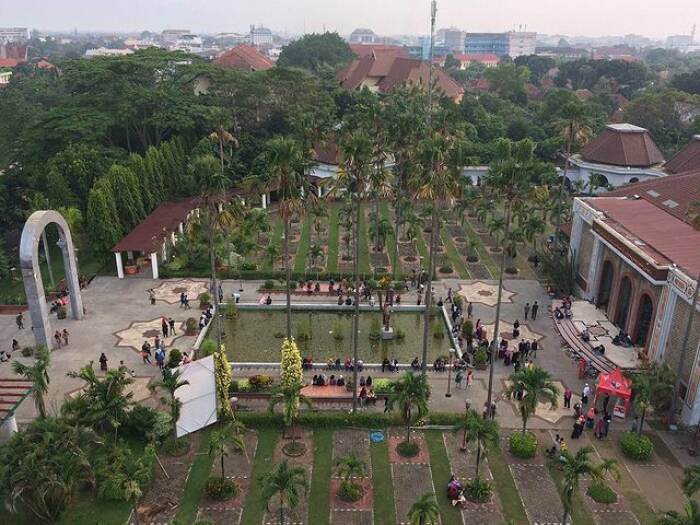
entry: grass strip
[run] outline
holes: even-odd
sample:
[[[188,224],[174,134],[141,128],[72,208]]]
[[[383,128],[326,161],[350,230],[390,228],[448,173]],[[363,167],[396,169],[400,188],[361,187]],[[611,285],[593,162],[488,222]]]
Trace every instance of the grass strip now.
[[[365,214],[366,208],[364,206],[360,214],[359,231],[359,272],[363,274],[369,274],[371,270],[370,268],[369,245],[369,241],[368,222]]]
[[[622,492],[629,508],[639,521],[641,525],[653,525],[657,524],[659,518],[643,496],[639,492],[631,490]]]
[[[333,429],[318,429],[314,431],[314,455],[313,472],[310,486],[308,519],[310,523],[322,525],[328,524],[330,519],[329,496],[329,482],[332,472]]]
[[[271,469],[272,465],[272,458],[275,446],[279,436],[279,431],[274,429],[263,429],[258,431],[258,440],[255,458],[251,475],[249,489],[244,508],[242,513],[240,525],[259,525],[262,523],[266,507],[258,480],[261,475]]]
[[[596,525],[594,518],[587,501],[585,500],[580,486],[578,490],[574,493],[573,498],[570,519],[577,525]],[[563,472],[559,469],[551,461],[547,463],[547,468],[557,488],[557,491],[561,498],[563,486]],[[562,499],[562,504],[564,503]]]
[[[294,264],[294,272],[300,274],[306,272],[307,263],[309,255],[311,231],[311,219],[308,215],[303,218],[300,237]]]
[[[328,245],[327,250],[327,272],[332,273],[337,272],[338,248],[339,227],[338,218],[338,206],[330,205],[329,208]]]
[[[284,227],[284,223],[280,220],[275,220],[273,226],[270,241],[270,245],[276,245],[279,249],[279,253],[282,253],[282,236]],[[273,261],[270,261],[265,255],[265,262],[263,267],[265,271],[270,272],[274,271],[274,266]]]
[[[501,501],[502,506],[506,523],[518,525],[528,525],[529,523],[521,498],[516,486],[510,470],[503,457],[501,448],[497,445],[489,449],[488,457],[489,467],[493,476],[495,488]]]
[[[193,523],[196,518],[200,497],[203,492],[206,481],[210,475],[213,459],[208,453],[209,447],[209,437],[213,427],[209,427],[201,431],[198,436],[199,440],[199,446],[193,464],[192,464],[185,488],[176,517],[177,521],[183,523]]]
[[[446,251],[446,255],[450,261],[453,268],[458,274],[460,278],[465,279],[471,278],[470,274],[463,259],[458,252],[446,228],[442,227],[440,234],[441,238]]]
[[[427,265],[427,260],[429,255],[428,248],[422,233],[419,233],[416,237],[416,247],[420,257],[424,258],[423,259],[421,266]]]
[[[389,207],[387,202],[380,202],[380,217],[388,223],[392,227],[388,233],[385,241],[386,247],[392,268],[397,268],[397,275],[400,274],[402,270],[400,266],[400,261],[398,262],[399,266],[397,267],[397,262],[394,257],[396,248],[396,240],[394,236],[394,227],[389,211]]]
[[[476,242],[476,248],[480,261],[488,270],[493,278],[498,275],[498,267],[494,260],[473,228],[469,221],[465,221],[464,228],[468,238]]]
[[[374,518],[374,525],[395,525],[397,522],[395,508],[393,486],[389,457],[388,442],[385,440],[379,443],[370,443],[370,454],[371,456],[374,498],[373,508]]]
[[[434,486],[442,487],[449,481],[452,471],[450,466],[441,431],[433,430],[424,432],[425,439],[427,444],[430,456],[430,464]],[[444,497],[436,497],[440,510],[441,520],[443,524],[460,523],[462,520],[460,508],[453,507],[448,499]]]

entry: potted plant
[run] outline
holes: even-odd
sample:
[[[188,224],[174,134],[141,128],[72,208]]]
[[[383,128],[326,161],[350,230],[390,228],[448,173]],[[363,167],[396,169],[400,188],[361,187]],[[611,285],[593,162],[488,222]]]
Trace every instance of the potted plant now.
[[[125,273],[128,275],[134,275],[134,274],[138,273],[139,269],[138,265],[136,264],[135,260],[131,259],[129,259],[126,264],[124,268]]]
[[[474,365],[475,369],[480,370],[485,370],[486,368],[487,357],[488,358],[486,350],[482,347],[475,352],[474,358]]]
[[[211,297],[209,293],[207,292],[203,292],[199,297],[199,307],[202,308],[206,308],[210,305],[211,301]]]
[[[191,317],[186,320],[185,325],[185,335],[189,336],[193,336],[196,334],[197,328],[198,327],[197,320]]]

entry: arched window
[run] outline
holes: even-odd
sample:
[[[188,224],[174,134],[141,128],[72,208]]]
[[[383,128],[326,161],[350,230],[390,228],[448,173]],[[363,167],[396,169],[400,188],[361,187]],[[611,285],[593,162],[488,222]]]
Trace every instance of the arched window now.
[[[599,289],[596,301],[597,306],[604,308],[607,307],[609,301],[614,275],[614,269],[612,263],[606,260],[604,263],[601,278]]]
[[[642,347],[645,346],[649,338],[651,325],[653,321],[654,309],[651,297],[645,293],[639,300],[637,319],[635,330],[635,344]]]

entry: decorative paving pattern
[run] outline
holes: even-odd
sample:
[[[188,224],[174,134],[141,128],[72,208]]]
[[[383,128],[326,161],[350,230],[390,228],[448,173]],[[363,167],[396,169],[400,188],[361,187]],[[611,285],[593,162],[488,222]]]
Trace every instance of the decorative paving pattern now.
[[[531,341],[535,340],[539,341],[543,339],[543,335],[539,333],[535,332],[530,329],[528,324],[521,323],[519,329],[519,337],[516,339],[513,338],[513,324],[502,320],[499,322],[500,338],[507,340],[512,345],[516,345],[523,340]],[[492,338],[495,325],[495,323],[483,325],[486,334],[486,338],[490,340]]]
[[[477,281],[470,284],[460,286],[458,293],[464,297],[468,302],[481,303],[491,307],[497,305],[498,287],[496,284],[491,284],[481,281]],[[501,303],[512,303],[512,297],[516,294],[504,287],[502,293]]]
[[[206,281],[197,281],[190,279],[182,279],[180,280],[167,280],[157,287],[153,288],[156,300],[170,304],[177,304],[180,300],[180,294],[184,292],[187,293],[190,303],[193,304],[200,294],[208,291]]]
[[[559,390],[560,394],[560,398],[557,407],[553,409],[550,403],[538,402],[534,416],[540,418],[553,424],[564,418],[572,416],[573,409],[568,408],[564,408],[563,401],[563,393],[566,387],[564,385],[561,381],[553,381]],[[575,404],[580,402],[580,395],[573,393],[571,403],[572,408]],[[518,403],[515,399],[509,399],[508,401],[517,409]],[[513,382],[506,380],[504,383],[507,389]]]
[[[130,324],[129,327],[113,334],[118,338],[115,347],[127,347],[139,352],[144,340],[150,340],[159,335],[162,337],[161,322],[162,317],[158,317],[148,321],[135,321]],[[175,323],[176,335],[165,338],[166,347],[172,347],[175,341],[185,335],[185,323],[181,321]]]

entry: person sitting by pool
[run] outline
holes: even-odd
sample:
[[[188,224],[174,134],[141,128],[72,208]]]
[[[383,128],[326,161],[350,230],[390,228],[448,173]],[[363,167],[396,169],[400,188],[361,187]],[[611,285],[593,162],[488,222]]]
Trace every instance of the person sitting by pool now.
[[[364,375],[360,376],[359,383],[360,386],[365,386],[366,382]]]
[[[337,380],[335,377],[335,375],[331,375],[329,381],[330,386],[336,386],[337,384]]]
[[[356,363],[358,371],[362,371],[364,366],[364,363],[362,359],[358,359]]]
[[[347,357],[344,363],[344,367],[346,371],[352,370],[352,359],[351,361],[350,357]]]
[[[340,306],[344,305],[343,304],[343,298],[339,293],[338,300],[337,304]],[[340,292],[340,289],[339,290]]]
[[[400,294],[397,294],[395,298],[395,303],[396,305],[400,305],[401,303],[401,298]]]
[[[327,376],[326,378],[325,374],[320,374],[318,380],[319,386],[326,386],[329,384],[328,381]]]
[[[336,370],[340,370],[341,368],[341,362],[340,358],[336,358],[335,363],[335,368]]]
[[[385,357],[382,362],[381,369],[382,372],[385,372],[388,368],[390,371],[391,367],[391,364],[389,360]]]
[[[345,302],[346,307],[347,306],[351,306],[353,303],[353,301],[350,295],[349,294]]]
[[[265,304],[267,305],[271,305],[272,303],[271,295],[268,295],[266,299],[265,300]]]
[[[369,374],[366,379],[366,385],[367,387],[371,387],[372,385],[372,378]]]
[[[332,358],[329,358],[326,365],[326,369],[328,370],[332,370],[334,367],[334,362]]]
[[[434,362],[433,366],[435,371],[441,372],[445,370],[445,367],[444,362],[442,359],[438,357]]]
[[[318,375],[314,375],[312,379],[312,385],[317,386],[318,384]]]
[[[314,285],[314,291],[315,293],[319,293],[320,291],[320,283],[318,282],[317,281]]]
[[[411,368],[414,370],[419,370],[420,368],[420,362],[418,358],[419,357],[415,357],[413,361],[411,363]]]
[[[376,399],[377,401],[376,395],[373,388],[371,387],[370,387],[367,394],[367,404],[377,405],[376,404]]]
[[[339,375],[337,381],[337,386],[345,386],[345,381],[343,376],[341,375]]]
[[[307,370],[311,368],[310,358],[304,356],[302,364],[302,368],[303,370]]]

